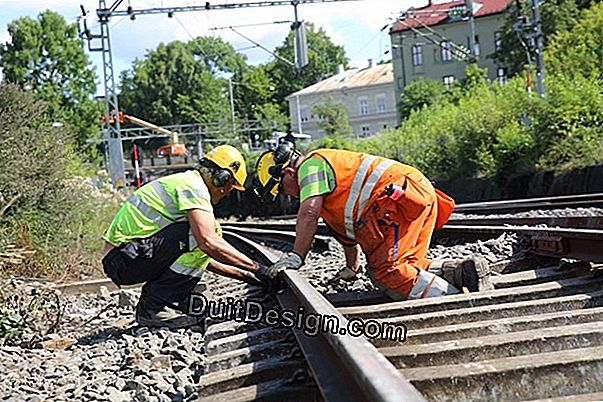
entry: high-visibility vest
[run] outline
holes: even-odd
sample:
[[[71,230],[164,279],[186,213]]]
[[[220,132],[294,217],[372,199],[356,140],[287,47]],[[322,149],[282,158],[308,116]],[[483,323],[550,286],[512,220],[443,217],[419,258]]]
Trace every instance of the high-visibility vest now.
[[[329,163],[335,174],[335,189],[324,197],[321,211],[321,215],[325,222],[336,234],[341,239],[348,239],[354,241],[355,237],[354,225],[362,215],[366,207],[384,193],[386,186],[404,178],[408,174],[414,173],[421,174],[416,168],[382,157],[361,153],[342,150],[321,149],[310,153],[308,157],[317,156],[321,157]]]
[[[104,236],[105,240],[116,246],[126,243],[135,239],[147,238],[155,234],[170,224],[187,219],[188,209],[201,209],[209,212],[213,212],[210,193],[199,172],[194,169],[186,172],[169,175],[146,184],[131,195],[121,207]],[[199,273],[191,271],[206,267],[210,257],[196,247],[193,251],[183,254],[177,261],[173,271],[195,276]],[[197,246],[191,234],[189,241],[191,249]],[[221,230],[216,221],[216,233],[221,234]]]

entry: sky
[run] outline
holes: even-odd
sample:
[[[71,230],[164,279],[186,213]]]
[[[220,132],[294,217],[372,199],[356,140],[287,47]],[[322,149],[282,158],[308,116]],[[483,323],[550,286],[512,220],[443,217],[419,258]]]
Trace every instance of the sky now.
[[[156,48],[159,43],[166,43],[174,40],[187,41],[198,36],[218,36],[232,44],[234,48],[247,57],[249,63],[255,65],[269,61],[274,57],[227,27],[232,26],[241,34],[271,51],[282,44],[290,29],[290,23],[273,23],[294,20],[294,10],[291,5],[254,8],[245,8],[178,13],[171,19],[166,14],[140,15],[133,21],[128,17],[113,17],[110,22],[111,45],[116,78],[122,70],[129,69],[136,58],[142,59],[148,51]],[[369,58],[377,61],[390,58],[385,52],[390,48],[388,29],[381,30],[407,8],[424,6],[428,0],[362,0],[298,5],[298,18],[323,28],[335,44],[343,46],[352,66],[361,67],[366,66]],[[88,13],[87,23],[93,34],[99,32],[99,25],[95,12],[99,5],[98,0],[0,0],[0,44],[11,40],[7,28],[8,23],[21,17],[36,18],[39,13],[47,9],[60,13],[69,22],[76,22],[81,15],[80,3]],[[200,6],[206,1],[186,0],[124,0],[117,10],[126,10],[129,4],[135,9],[163,7]],[[99,91],[102,72],[100,53],[88,53],[99,78]],[[212,0],[211,4],[228,4],[249,2],[249,0]],[[113,5],[114,0],[106,0],[107,6]]]

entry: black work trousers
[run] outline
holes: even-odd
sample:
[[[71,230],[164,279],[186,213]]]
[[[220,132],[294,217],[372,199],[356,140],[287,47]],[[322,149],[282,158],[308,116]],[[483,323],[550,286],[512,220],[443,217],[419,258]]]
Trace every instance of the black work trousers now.
[[[149,238],[135,240],[112,250],[103,258],[102,262],[105,274],[118,286],[145,283],[142,289],[141,297],[150,297],[167,305],[178,307],[183,310],[186,308],[186,300],[195,286],[199,282],[199,278],[181,274],[173,271],[169,267],[183,254],[190,251],[189,236],[189,222],[178,222],[168,226]]]

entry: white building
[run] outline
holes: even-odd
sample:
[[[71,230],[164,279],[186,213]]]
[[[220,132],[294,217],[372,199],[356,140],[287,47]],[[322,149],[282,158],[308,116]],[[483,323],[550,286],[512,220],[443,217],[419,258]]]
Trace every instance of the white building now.
[[[319,139],[325,135],[318,125],[319,117],[312,112],[313,107],[322,103],[330,98],[335,104],[344,104],[347,108],[350,124],[354,133],[358,137],[363,137],[377,133],[385,129],[396,127],[398,123],[394,89],[393,64],[389,63],[360,69],[340,70],[340,73],[292,94],[288,98],[292,131],[311,135],[313,139]]]

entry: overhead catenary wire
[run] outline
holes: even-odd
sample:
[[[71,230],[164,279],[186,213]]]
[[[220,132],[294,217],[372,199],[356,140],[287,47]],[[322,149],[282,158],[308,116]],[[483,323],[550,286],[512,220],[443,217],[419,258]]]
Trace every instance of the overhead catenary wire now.
[[[404,19],[398,19],[397,22],[401,23],[407,27],[416,34],[428,40],[437,46],[441,46],[441,42],[446,42],[450,44],[451,52],[458,58],[464,61],[468,61],[471,60],[471,56],[470,51],[463,47],[458,45],[443,35],[437,32],[412,15],[407,15],[407,17],[412,19],[421,25],[421,28],[423,28],[431,34],[436,36],[442,40],[439,42],[435,40],[429,35],[423,32],[404,21]]]
[[[209,30],[223,30],[227,29],[236,28],[250,27],[267,25],[278,24],[289,24],[293,22],[294,21],[288,20],[284,20],[282,21],[277,21],[258,23],[249,24],[233,25],[228,26],[216,27],[209,28]]]
[[[282,57],[271,51],[267,48],[250,38],[241,33],[231,26],[232,27],[229,27],[232,31],[242,37],[255,45],[273,56],[278,59],[292,66],[296,65],[292,62]]]

